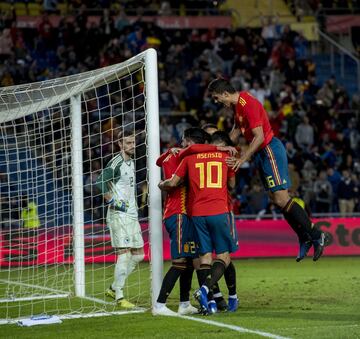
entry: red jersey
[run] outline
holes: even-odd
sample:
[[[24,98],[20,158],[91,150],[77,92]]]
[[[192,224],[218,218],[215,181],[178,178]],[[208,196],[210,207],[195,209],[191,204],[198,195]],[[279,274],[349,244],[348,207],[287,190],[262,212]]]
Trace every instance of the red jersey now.
[[[273,131],[271,127],[267,113],[261,103],[249,93],[245,91],[239,93],[238,103],[236,104],[235,121],[236,125],[240,128],[241,132],[249,143],[253,140],[254,136],[251,130],[257,127],[262,126],[264,135],[264,141],[260,148],[263,148],[269,144],[274,135]]]
[[[163,219],[165,219],[175,214],[186,214],[186,186],[179,186],[168,192],[166,197],[164,210]],[[180,163],[179,154],[174,155],[168,150],[159,157],[156,163],[159,166],[163,168],[164,179],[168,179],[171,178]]]
[[[226,164],[225,160],[228,156],[228,152],[207,152],[195,154],[185,157],[177,169],[175,174],[181,178],[188,177],[189,189],[189,194],[188,211],[190,216],[207,216],[221,214],[229,212],[228,201],[228,191],[227,184],[228,178],[235,175],[233,171]]]

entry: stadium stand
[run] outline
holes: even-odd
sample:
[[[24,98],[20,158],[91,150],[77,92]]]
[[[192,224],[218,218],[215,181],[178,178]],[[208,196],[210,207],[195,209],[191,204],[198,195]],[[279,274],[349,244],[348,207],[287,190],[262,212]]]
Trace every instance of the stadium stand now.
[[[190,125],[201,125],[205,123],[215,123],[220,129],[227,130],[232,126],[231,112],[214,104],[207,94],[207,85],[213,77],[222,76],[228,78],[237,90],[246,89],[263,102],[270,116],[275,133],[286,145],[292,169],[292,180],[296,184],[292,194],[302,196],[315,212],[323,211],[319,203],[323,198],[330,201],[328,212],[339,213],[338,188],[343,179],[341,172],[347,169],[356,193],[360,190],[360,146],[359,121],[360,99],[353,66],[346,64],[346,81],[341,83],[323,67],[327,62],[322,54],[310,58],[310,43],[302,34],[295,31],[288,25],[269,21],[261,27],[230,30],[164,29],[143,20],[141,16],[131,26],[127,15],[143,13],[140,8],[146,8],[146,14],[152,14],[162,10],[165,14],[195,14],[219,15],[221,10],[208,1],[182,2],[181,6],[174,1],[127,1],[125,7],[110,1],[89,1],[88,8],[78,1],[62,2],[58,1],[53,13],[75,14],[73,21],[70,16],[61,16],[57,23],[45,12],[36,28],[21,28],[16,26],[16,15],[25,10],[30,15],[37,15],[39,9],[31,2],[9,10],[7,3],[1,3],[2,16],[0,22],[0,84],[5,86],[43,80],[73,74],[123,61],[149,47],[157,48],[159,56],[159,80],[161,127],[161,143],[163,148],[175,146],[179,143],[183,129]],[[276,213],[265,197],[256,209],[248,203],[260,195],[253,164],[246,164],[238,173],[238,182],[234,197],[237,213],[257,213],[264,210],[270,213]],[[320,180],[331,183],[331,193],[315,189],[315,183]],[[108,127],[97,124],[95,116],[84,117],[92,122],[92,128],[103,131]],[[88,18],[95,13],[100,13],[99,25]],[[354,211],[360,212],[359,193],[356,194]],[[95,172],[93,177],[84,178],[89,185],[97,178]],[[309,6],[316,10],[321,2],[313,1]],[[90,198],[85,189],[85,203]],[[335,59],[337,73],[340,60]],[[304,139],[304,133],[310,137]],[[87,159],[84,153],[85,167]]]

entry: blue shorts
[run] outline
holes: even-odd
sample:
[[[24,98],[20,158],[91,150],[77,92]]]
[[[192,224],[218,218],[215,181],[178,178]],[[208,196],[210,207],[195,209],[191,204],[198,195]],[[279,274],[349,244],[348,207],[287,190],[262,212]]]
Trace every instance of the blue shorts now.
[[[260,171],[261,179],[266,190],[270,190],[272,192],[288,189],[291,185],[288,172],[288,165],[287,156],[285,148],[280,140],[274,137],[271,141],[267,146],[256,153],[255,158],[256,163]]]
[[[216,254],[220,254],[226,252],[232,253],[238,249],[234,241],[232,234],[232,227],[230,217],[230,213],[226,213],[217,215],[209,216],[199,216],[191,217],[195,228],[199,245],[199,253],[202,255],[206,253],[212,253],[214,250]]]
[[[171,255],[172,259],[176,259],[188,257],[193,258],[197,256],[197,252],[195,238],[195,232],[194,227],[191,220],[187,215],[183,214],[175,214],[164,220],[165,227],[168,233],[170,238],[171,248]]]

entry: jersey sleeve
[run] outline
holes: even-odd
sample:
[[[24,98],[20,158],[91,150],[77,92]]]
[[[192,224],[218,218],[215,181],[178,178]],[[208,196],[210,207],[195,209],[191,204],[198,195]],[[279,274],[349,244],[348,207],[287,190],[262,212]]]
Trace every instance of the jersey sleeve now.
[[[179,156],[180,160],[189,155],[205,152],[212,152],[217,151],[217,146],[213,145],[203,144],[194,144],[186,148],[179,153]]]
[[[170,149],[167,150],[167,151],[160,155],[156,162],[156,165],[159,167],[161,167],[163,162],[169,154],[170,153]]]
[[[114,177],[114,170],[111,166],[107,166],[102,172],[96,181],[96,185],[102,194],[104,194],[110,191],[111,186],[110,184],[112,181]]]
[[[176,170],[175,173],[178,177],[184,178],[187,174],[188,164],[188,158],[184,158],[179,165]]]
[[[256,99],[252,97],[249,96],[246,103],[243,108],[245,114],[246,114],[249,124],[249,128],[253,129],[257,127],[262,126],[263,122],[262,111],[262,106],[260,102]]]

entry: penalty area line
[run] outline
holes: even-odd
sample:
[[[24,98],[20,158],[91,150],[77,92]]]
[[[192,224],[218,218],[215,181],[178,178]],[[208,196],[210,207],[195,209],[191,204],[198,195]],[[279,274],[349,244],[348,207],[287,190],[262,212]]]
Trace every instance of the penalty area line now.
[[[285,337],[270,333],[258,330],[253,330],[238,326],[228,324],[216,321],[199,318],[192,317],[188,316],[178,316],[181,318],[199,322],[219,327],[225,328],[236,331],[240,333],[249,333],[258,335],[264,337],[276,339],[290,339],[289,337]]]

